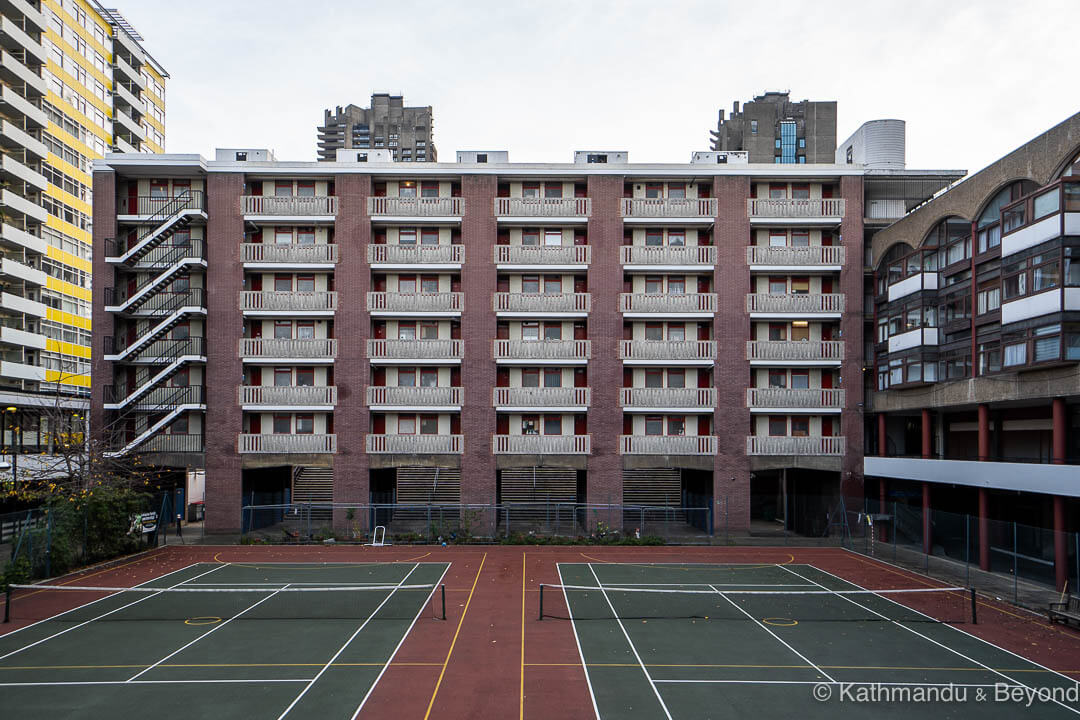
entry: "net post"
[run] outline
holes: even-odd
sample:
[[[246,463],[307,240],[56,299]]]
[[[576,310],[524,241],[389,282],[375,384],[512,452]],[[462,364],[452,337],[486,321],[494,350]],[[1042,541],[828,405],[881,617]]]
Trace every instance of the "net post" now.
[[[977,605],[976,592],[974,587],[969,588],[970,595],[972,624],[977,624]]]
[[[12,589],[9,583],[5,590],[5,599],[4,616],[3,623],[10,623],[10,610],[12,599]]]
[[[544,613],[543,612],[543,599],[544,585],[540,583],[539,588],[539,615],[538,620],[542,621]]]
[[[447,620],[446,608],[446,604],[445,583],[440,586],[441,595],[442,615],[442,620]]]

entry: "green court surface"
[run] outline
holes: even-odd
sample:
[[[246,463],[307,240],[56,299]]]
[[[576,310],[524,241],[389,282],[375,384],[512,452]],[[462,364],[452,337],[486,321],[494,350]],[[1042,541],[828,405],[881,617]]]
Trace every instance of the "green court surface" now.
[[[239,564],[198,563],[156,579],[139,588],[220,588],[231,592],[149,592],[81,593],[76,609],[0,637],[0,703],[7,717],[91,718],[151,716],[157,718],[294,718],[352,717],[364,702],[415,622],[429,622],[440,611],[438,589],[449,563],[316,564],[287,563]],[[30,612],[43,595],[16,597],[12,604],[13,615]]]
[[[573,563],[558,565],[562,588],[547,588],[545,614],[570,618],[586,673],[596,716],[602,720],[742,718],[981,718],[1076,718],[1080,713],[1075,681],[970,635],[971,601],[967,592],[871,593],[810,565],[694,565]]]

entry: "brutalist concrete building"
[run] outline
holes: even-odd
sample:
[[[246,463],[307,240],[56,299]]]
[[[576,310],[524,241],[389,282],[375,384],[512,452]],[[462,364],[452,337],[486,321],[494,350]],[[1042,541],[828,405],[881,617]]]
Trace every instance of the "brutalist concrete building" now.
[[[742,105],[738,101],[734,102],[731,115],[725,118],[725,111],[720,109],[717,130],[710,132],[713,151],[748,151],[750,163],[798,164],[803,163],[833,163],[837,141],[837,103],[833,101],[810,101],[792,102],[788,92],[767,92]]]
[[[343,108],[339,105],[334,112],[325,109],[323,126],[318,127],[318,156],[320,160],[334,161],[338,149],[388,149],[393,160],[404,162],[437,162],[437,155],[433,140],[433,112],[431,106],[406,107],[402,95],[372,94],[370,108],[362,108],[351,104]]]

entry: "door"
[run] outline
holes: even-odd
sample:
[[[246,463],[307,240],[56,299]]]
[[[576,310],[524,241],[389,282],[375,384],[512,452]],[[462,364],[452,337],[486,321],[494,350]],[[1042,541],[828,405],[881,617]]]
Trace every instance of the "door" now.
[[[588,386],[587,369],[580,367],[574,369],[574,387],[579,388],[583,388]]]
[[[587,426],[587,415],[583,413],[575,414],[574,427],[574,435],[585,435],[588,433]]]

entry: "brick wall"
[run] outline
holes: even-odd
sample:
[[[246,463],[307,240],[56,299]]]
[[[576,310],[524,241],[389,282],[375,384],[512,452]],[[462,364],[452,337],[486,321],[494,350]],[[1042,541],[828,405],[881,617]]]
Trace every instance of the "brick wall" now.
[[[112,285],[114,270],[105,262],[106,240],[116,237],[117,230],[116,207],[116,174],[111,171],[106,172],[98,171],[93,174],[94,201],[93,206],[93,244],[92,271],[94,276],[92,307],[91,412],[91,436],[94,441],[103,440],[103,413],[104,388],[114,382],[112,363],[104,361],[105,338],[114,334],[115,322],[112,314],[104,312],[104,289]]]
[[[238,434],[242,431],[242,416],[235,388],[242,383],[243,367],[238,355],[238,346],[243,330],[243,318],[237,307],[243,283],[243,271],[239,249],[244,237],[244,225],[240,205],[245,176],[238,173],[214,173],[207,177],[208,222],[206,230],[208,261],[206,277],[208,314],[206,326],[207,364],[206,370],[207,406],[205,422],[206,476],[206,532],[234,533],[240,529],[242,498],[241,458],[237,451]]]
[[[863,373],[864,357],[864,285],[863,178],[859,176],[846,176],[841,179],[841,195],[845,200],[845,217],[841,226],[841,234],[846,255],[846,261],[841,271],[839,292],[846,295],[846,311],[841,320],[840,326],[845,345],[845,359],[841,366],[841,376],[846,394],[846,405],[841,416],[841,423],[847,446],[841,467],[841,488],[849,508],[861,508],[863,495],[862,479],[864,439],[863,417],[864,383]]]

